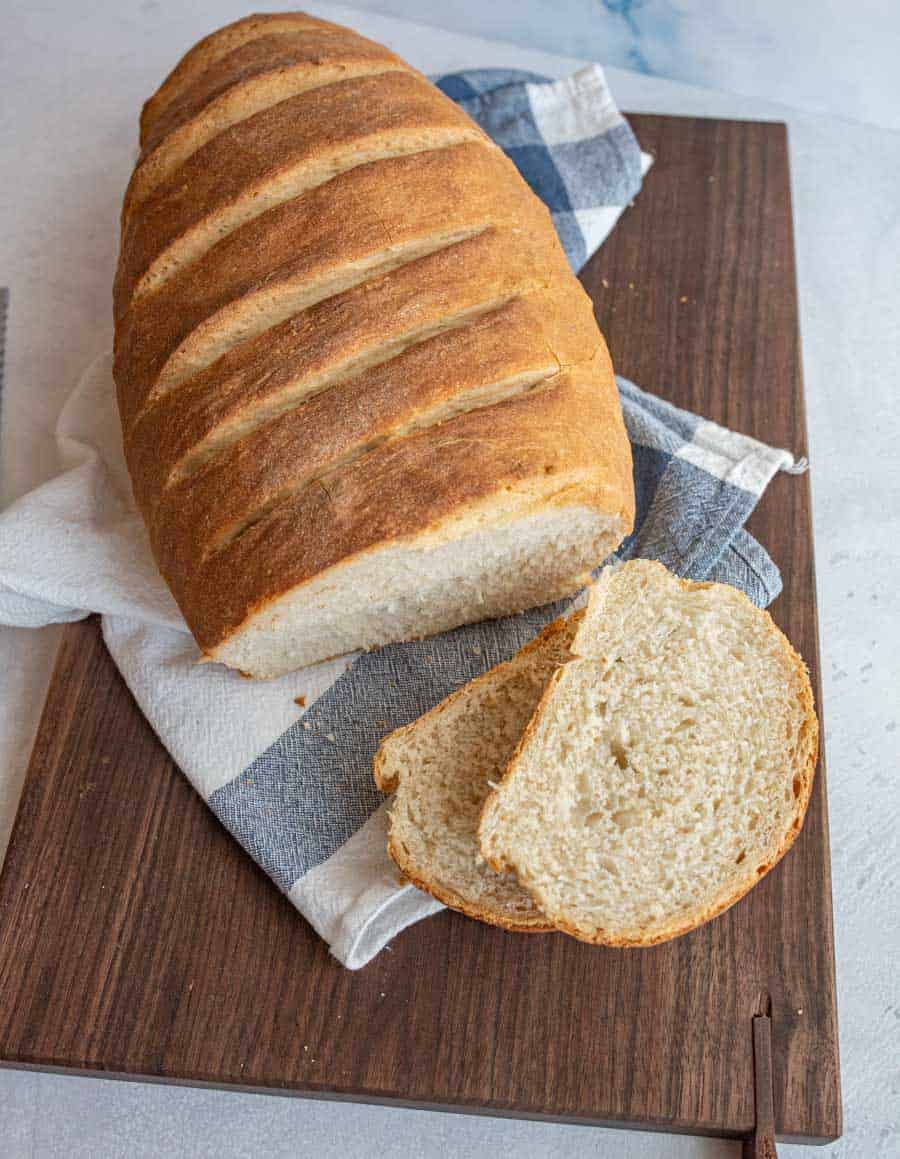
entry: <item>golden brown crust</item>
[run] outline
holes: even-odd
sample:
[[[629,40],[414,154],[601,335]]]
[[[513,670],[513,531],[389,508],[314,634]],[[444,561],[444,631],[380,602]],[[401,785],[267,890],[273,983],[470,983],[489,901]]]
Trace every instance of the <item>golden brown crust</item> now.
[[[466,916],[503,929],[508,932],[529,933],[546,933],[555,932],[557,928],[547,919],[538,913],[532,916],[523,915],[521,919],[514,918],[505,913],[473,902],[465,898],[445,884],[418,876],[402,847],[389,838],[387,849],[389,855],[405,878],[418,889],[428,894],[446,906]]]
[[[357,413],[362,411],[362,392],[372,412],[374,433],[379,412],[393,401],[399,422],[404,412],[399,393],[425,401],[443,378],[448,396],[454,392],[454,380],[464,379],[475,386],[529,365],[560,364],[552,346],[563,346],[562,331],[578,312],[579,302],[564,310],[531,306],[519,297],[548,274],[550,262],[540,246],[508,258],[508,237],[500,230],[490,230],[321,302],[250,341],[244,342],[147,410],[126,439],[126,453],[142,506],[151,518],[155,502],[190,452],[232,424],[243,422],[293,389],[298,396],[304,383],[333,382],[318,404],[358,397]],[[426,336],[437,324],[485,305],[499,307],[505,300],[506,308],[439,341],[392,356],[381,372],[365,375],[367,382],[354,381],[351,368],[361,357],[393,354],[389,346],[406,336]],[[309,403],[285,416],[284,426],[305,430]],[[486,344],[483,350],[469,331],[477,330]],[[381,386],[385,374],[393,380],[391,386]]]
[[[524,189],[515,188],[507,198],[497,199],[497,181],[509,174],[500,151],[466,143],[436,152],[381,161],[354,169],[270,211],[223,239],[201,260],[178,273],[155,292],[134,303],[117,325],[114,369],[126,432],[155,391],[163,370],[179,350],[191,352],[202,336],[241,324],[256,301],[286,294],[289,287],[305,287],[339,275],[352,263],[384,261],[392,249],[428,243],[431,238],[487,228],[493,221],[508,224],[511,214],[534,228],[546,215]]]
[[[157,119],[172,101],[218,60],[242,45],[259,37],[295,33],[308,29],[343,29],[339,26],[299,12],[293,13],[255,14],[240,19],[212,33],[200,41],[187,52],[168,75],[157,90],[144,104],[140,118],[140,137],[142,147],[152,133]]]
[[[287,71],[297,66],[321,66],[335,62],[341,65],[357,61],[376,61],[395,66],[400,71],[414,71],[390,50],[348,29],[334,26],[256,38],[239,46],[215,62],[198,76],[157,117],[143,144],[139,165],[170,133],[192,120],[210,104],[226,93],[266,73]]]
[[[288,591],[368,550],[426,534],[492,496],[525,495],[533,511],[561,503],[578,503],[615,514],[626,527],[632,518],[624,500],[626,480],[615,471],[622,454],[596,378],[564,371],[544,387],[485,410],[470,412],[419,433],[389,441],[332,474],[328,474],[279,507],[198,568],[168,566],[165,571],[180,606],[192,614],[189,621],[200,646],[210,653],[246,620]],[[156,540],[157,557],[165,568],[178,545]],[[571,413],[581,413],[584,423],[572,432]]]
[[[299,93],[352,77],[391,70],[414,71],[385,48],[342,28],[332,28],[261,37],[240,46],[206,70],[162,111],[144,140],[140,157],[125,196],[123,221],[159,182],[217,134],[244,119]]]
[[[323,178],[340,165],[351,165],[362,152],[396,140],[424,146],[453,129],[474,138],[487,140],[461,109],[413,71],[389,71],[366,76],[357,76],[297,94],[236,123],[209,140],[147,194],[138,211],[125,218],[115,296],[117,313],[123,312],[149,273],[202,227],[210,234],[205,249],[221,236],[219,223],[244,206],[243,214],[258,212],[261,196],[297,166],[316,171],[324,165]]]
[[[252,432],[213,457],[205,469],[167,488],[151,518],[152,526],[166,529],[166,541],[177,543],[197,562],[220,549],[248,523],[255,521],[315,479],[364,454],[378,444],[444,421],[453,415],[536,387],[559,371],[538,334],[519,331],[516,342],[504,341],[523,306],[516,302],[469,326],[434,338],[359,376],[336,385]],[[457,362],[453,374],[440,374],[440,360]],[[473,357],[466,358],[461,345],[473,347]]]
[[[756,613],[766,616],[771,631],[779,641],[785,659],[793,671],[796,683],[795,692],[803,717],[792,778],[796,804],[791,824],[771,859],[764,864],[752,867],[736,886],[704,907],[685,916],[683,920],[651,933],[639,933],[634,936],[612,935],[605,931],[588,931],[558,917],[553,920],[557,929],[587,943],[612,947],[649,947],[688,933],[723,913],[747,894],[787,853],[801,830],[811,795],[818,754],[819,728],[807,666],[768,613],[756,608],[743,592],[734,589],[739,597]],[[538,705],[515,750],[499,785],[486,797],[482,817],[504,784],[514,775],[517,762],[532,737],[562,675],[563,669],[559,669],[551,678]],[[515,871],[515,867],[498,856],[490,856],[482,842],[482,852],[487,863],[497,872]],[[713,587],[711,582],[679,579],[679,587],[687,591]],[[534,893],[520,878],[520,883],[533,897],[537,906],[541,903]]]
[[[572,276],[549,217],[509,160],[462,111],[395,56],[338,27],[299,16],[249,18],[215,34],[189,53],[146,106],[141,121],[146,160],[225,96],[249,102],[258,79],[308,67],[318,55],[381,64],[396,71],[357,75],[285,98],[218,131],[155,186],[126,219],[116,289],[115,375],[130,472],[158,562],[198,640],[211,655],[264,609],[333,568],[383,547],[454,531],[476,512],[491,525],[525,512],[582,504],[625,534],[634,518],[630,456],[609,359],[588,298]],[[157,287],[131,294],[152,266]],[[427,328],[450,322],[451,330],[432,335]],[[381,365],[355,368],[353,359],[369,359]]]

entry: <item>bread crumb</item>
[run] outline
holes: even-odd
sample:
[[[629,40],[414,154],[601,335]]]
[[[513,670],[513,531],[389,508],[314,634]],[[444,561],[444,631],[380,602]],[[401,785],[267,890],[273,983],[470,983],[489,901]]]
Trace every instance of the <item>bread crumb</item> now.
[[[798,1016],[803,1014],[803,1008],[798,1008],[797,1010],[797,1014]]]
[[[475,655],[482,655],[482,649],[480,645],[477,644],[473,646],[472,651]]]
[[[309,722],[305,721],[303,721],[303,728],[308,731],[310,730],[311,726]]]
[[[608,280],[605,278],[601,278],[601,283],[603,287],[608,289],[610,284]]]
[[[635,283],[631,282],[628,283],[629,289],[633,290],[637,287],[635,287]]]
[[[683,304],[688,302],[689,301],[688,297],[683,295],[679,298],[679,302]]]
[[[303,695],[294,698],[294,703],[301,707],[305,707],[306,703],[306,699]]]
[[[326,734],[326,740],[335,744],[336,738],[334,733],[330,733]]]

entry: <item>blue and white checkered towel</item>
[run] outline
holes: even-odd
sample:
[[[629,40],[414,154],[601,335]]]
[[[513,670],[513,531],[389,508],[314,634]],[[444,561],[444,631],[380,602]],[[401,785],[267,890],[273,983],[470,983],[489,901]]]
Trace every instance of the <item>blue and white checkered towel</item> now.
[[[566,605],[542,608],[508,619],[463,627],[446,635],[320,665],[271,682],[249,682],[216,665],[197,666],[195,646],[151,559],[143,526],[135,511],[124,465],[108,355],[101,356],[87,372],[58,419],[57,435],[65,471],[0,515],[0,622],[34,627],[100,612],[109,650],[154,729],[211,809],[351,968],[363,966],[399,930],[441,906],[400,879],[386,856],[385,809],[372,780],[371,761],[381,736],[413,719],[462,684],[515,652]],[[780,590],[779,572],[742,525],[775,472],[796,469],[790,455],[692,416],[619,379],[623,410],[633,446],[638,513],[636,530],[619,554],[656,557],[681,575],[730,581],[765,606]],[[595,66],[556,84],[521,73],[483,71],[440,78],[441,87],[468,110],[509,153],[549,207],[575,269],[597,248],[638,189],[647,164]]]

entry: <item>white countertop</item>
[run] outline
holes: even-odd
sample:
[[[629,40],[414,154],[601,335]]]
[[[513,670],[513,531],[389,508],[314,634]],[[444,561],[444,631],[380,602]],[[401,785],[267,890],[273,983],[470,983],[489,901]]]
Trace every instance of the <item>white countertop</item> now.
[[[561,76],[589,58],[638,70],[608,69],[614,93],[625,110],[787,120],[790,140],[814,506],[832,841],[845,1125],[845,1138],[825,1150],[781,1145],[784,1155],[894,1156],[899,1153],[897,1039],[900,1028],[900,909],[896,901],[900,808],[896,777],[900,714],[900,406],[900,89],[896,59],[900,12],[876,0],[859,0],[854,6],[762,0],[737,5],[699,0],[493,0],[361,0],[366,12],[318,2],[304,5],[384,41],[426,71],[507,64]],[[56,471],[52,420],[81,368],[110,341],[110,286],[115,259],[118,204],[134,154],[137,108],[182,51],[204,33],[248,11],[247,3],[201,0],[187,7],[172,0],[96,0],[88,5],[7,1],[0,12],[4,99],[0,103],[0,160],[6,179],[0,192],[0,282],[11,289],[0,448],[0,497],[6,502]],[[737,1156],[739,1147],[720,1142],[16,1072],[0,1071],[0,1151],[11,1159],[81,1156],[397,1156],[520,1155]],[[53,654],[55,632],[0,631],[0,856],[5,847]],[[430,21],[419,27],[379,13],[389,11]],[[473,31],[517,44],[475,39]]]

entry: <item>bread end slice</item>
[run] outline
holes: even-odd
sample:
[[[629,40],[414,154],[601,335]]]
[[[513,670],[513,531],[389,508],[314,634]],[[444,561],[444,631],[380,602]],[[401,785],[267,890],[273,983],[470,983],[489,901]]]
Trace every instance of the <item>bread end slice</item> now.
[[[496,873],[483,862],[476,839],[482,805],[492,783],[499,778],[553,671],[571,655],[569,649],[581,615],[555,621],[510,660],[464,686],[418,720],[392,733],[382,743],[374,760],[374,777],[381,790],[395,793],[390,806],[389,854],[407,879],[445,904],[469,916],[512,931],[539,932],[554,928],[512,876]]]
[[[818,748],[818,725],[806,666],[768,616],[730,586],[680,581],[658,563],[637,561],[605,571],[591,593],[588,608],[571,648],[576,656],[552,677],[498,787],[487,798],[479,828],[480,849],[497,872],[511,870],[558,929],[588,942],[617,946],[648,946],[674,937],[705,923],[741,898],[786,852],[800,831],[810,796]]]

